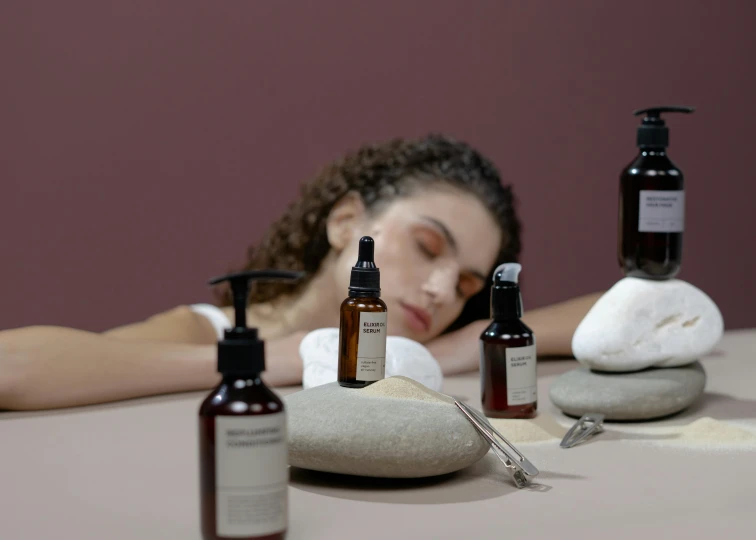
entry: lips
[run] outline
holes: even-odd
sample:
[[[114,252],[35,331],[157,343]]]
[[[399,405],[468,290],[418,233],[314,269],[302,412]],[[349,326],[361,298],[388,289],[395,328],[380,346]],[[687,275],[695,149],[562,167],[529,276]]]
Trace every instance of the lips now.
[[[416,306],[402,302],[400,302],[401,307],[402,307],[407,325],[413,330],[417,332],[426,332],[430,329],[432,322],[432,317],[428,311]]]

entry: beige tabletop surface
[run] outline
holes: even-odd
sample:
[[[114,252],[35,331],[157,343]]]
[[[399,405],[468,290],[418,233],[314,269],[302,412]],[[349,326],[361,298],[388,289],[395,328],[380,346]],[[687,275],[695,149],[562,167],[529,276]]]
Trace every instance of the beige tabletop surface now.
[[[697,449],[659,444],[655,436],[636,431],[686,424],[704,415],[756,431],[756,330],[728,332],[714,352],[702,361],[708,374],[706,393],[696,405],[675,417],[642,425],[609,423],[604,433],[573,449],[560,449],[556,441],[517,445],[541,472],[533,488],[517,490],[491,452],[472,468],[443,478],[418,481],[379,481],[292,470],[289,492],[289,535],[290,539],[379,539],[596,538],[627,539],[756,538],[756,450]],[[197,441],[197,408],[205,392],[158,397],[76,409],[28,413],[0,413],[0,540],[150,540],[199,539]],[[539,410],[566,426],[573,421],[560,414],[548,400],[548,388],[556,376],[577,366],[575,360],[539,362]],[[477,374],[446,379],[443,390],[479,406]],[[282,394],[300,390],[287,387]]]

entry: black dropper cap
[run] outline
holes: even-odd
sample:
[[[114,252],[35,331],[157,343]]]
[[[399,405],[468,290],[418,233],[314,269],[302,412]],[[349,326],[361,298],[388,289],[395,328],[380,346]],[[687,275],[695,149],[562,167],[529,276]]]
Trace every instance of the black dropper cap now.
[[[264,342],[258,338],[258,332],[256,328],[246,328],[246,310],[249,296],[250,284],[251,280],[295,280],[304,276],[304,272],[296,272],[280,270],[255,270],[230,274],[212,279],[209,284],[214,285],[224,282],[229,282],[232,291],[235,314],[235,327],[224,331],[224,339],[218,342],[218,372],[225,374],[256,375],[265,370],[265,361]]]
[[[669,130],[661,117],[661,113],[675,112],[684,113],[691,113],[695,110],[693,107],[681,106],[658,106],[634,111],[633,114],[637,116],[645,113],[645,115],[637,131],[637,146],[641,148],[666,148],[669,144]]]
[[[359,249],[358,260],[352,269],[349,288],[349,297],[379,297],[380,293],[380,272],[374,262],[374,240],[369,236],[363,236],[359,242]]]
[[[493,279],[493,285],[491,291],[491,312],[494,320],[513,319],[518,319],[522,317],[523,310],[522,305],[521,293],[518,281],[518,276],[522,266],[518,263],[504,263],[495,269]]]

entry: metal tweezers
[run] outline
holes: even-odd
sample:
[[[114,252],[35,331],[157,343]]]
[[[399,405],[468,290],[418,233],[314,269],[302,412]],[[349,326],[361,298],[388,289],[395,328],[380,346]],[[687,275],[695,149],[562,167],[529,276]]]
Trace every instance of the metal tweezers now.
[[[519,488],[523,488],[530,484],[530,480],[539,474],[538,469],[491,425],[486,418],[473,408],[455,399],[454,403],[467,417],[477,430],[489,443],[492,449],[501,462],[505,465],[515,484]]]

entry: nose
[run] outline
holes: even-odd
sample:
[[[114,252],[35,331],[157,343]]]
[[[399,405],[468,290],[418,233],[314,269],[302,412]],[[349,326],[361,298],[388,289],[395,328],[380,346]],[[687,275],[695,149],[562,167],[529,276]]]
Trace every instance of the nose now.
[[[440,305],[453,301],[455,294],[458,278],[459,271],[454,264],[447,264],[440,267],[434,268],[423,287],[423,291],[430,296],[433,304]]]

